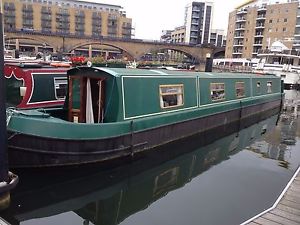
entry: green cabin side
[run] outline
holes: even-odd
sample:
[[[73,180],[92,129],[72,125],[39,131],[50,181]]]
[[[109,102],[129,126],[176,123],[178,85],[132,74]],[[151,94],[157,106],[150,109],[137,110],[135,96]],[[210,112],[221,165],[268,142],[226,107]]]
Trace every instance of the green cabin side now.
[[[110,123],[149,117],[154,116],[170,115],[170,113],[180,112],[184,111],[189,112],[202,108],[206,108],[206,114],[210,114],[215,113],[244,105],[256,104],[258,102],[281,98],[281,83],[280,78],[272,75],[261,76],[248,74],[205,73],[159,70],[146,70],[136,69],[83,67],[73,69],[68,72],[69,92],[69,97],[66,102],[66,106],[69,112],[69,121],[78,122],[84,122],[86,102],[87,79],[89,78],[91,83],[92,101],[94,118],[103,123]],[[228,103],[236,103],[229,106]],[[218,111],[214,108],[218,106]],[[75,115],[76,119],[72,119]]]

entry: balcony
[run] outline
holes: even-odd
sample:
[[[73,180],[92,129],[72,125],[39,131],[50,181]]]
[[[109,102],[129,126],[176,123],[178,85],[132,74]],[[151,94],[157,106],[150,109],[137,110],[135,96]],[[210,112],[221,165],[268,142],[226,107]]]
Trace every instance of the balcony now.
[[[191,32],[190,35],[191,38],[198,38],[198,32]]]
[[[263,45],[262,42],[256,42],[252,45],[255,46],[262,46]]]
[[[41,23],[41,27],[43,28],[44,27],[51,28],[52,27],[51,23],[43,22],[45,23]]]
[[[23,20],[29,19],[33,19],[33,14],[29,13],[31,14],[23,14],[22,16]]]
[[[125,30],[123,30],[122,33],[122,35],[131,35],[131,31]]]
[[[76,14],[75,17],[80,18],[85,18],[85,14],[83,13],[79,14]]]
[[[243,39],[244,37],[244,35],[242,34],[238,34],[240,35],[236,35],[235,34],[234,39]]]
[[[242,55],[244,53],[240,52],[234,52],[231,54],[236,55]]]
[[[245,26],[238,26],[234,29],[237,31],[240,31],[245,30]]]
[[[41,14],[50,15],[52,14],[52,11],[47,9],[42,9],[41,12]]]
[[[195,26],[198,26],[199,24],[199,20],[192,20],[191,24]]]
[[[266,16],[265,18],[265,15],[258,15],[256,19],[257,21],[264,20],[265,20]]]
[[[41,21],[52,21],[52,17],[50,16],[43,16],[42,14]]]
[[[15,6],[14,3],[4,3],[4,8],[3,6],[4,11],[14,11],[15,10]]]
[[[102,25],[102,22],[100,21],[94,21],[93,19],[92,24],[92,26],[99,27],[103,26]]]
[[[263,7],[259,7],[257,10],[257,12],[263,12],[267,10],[266,7],[267,6],[261,6]]]
[[[93,15],[92,18],[92,20],[101,20],[102,19],[101,16]]]
[[[131,30],[132,28],[132,26],[123,26],[121,27],[125,30]]]
[[[198,27],[192,27],[191,30],[193,32],[198,32],[199,31]]]
[[[60,16],[64,16],[65,17],[70,16],[69,12],[65,11],[60,11],[56,13],[58,17],[60,14]]]
[[[238,43],[234,43],[233,46],[234,47],[243,47],[243,42],[236,42]]]
[[[200,12],[201,10],[201,8],[197,7],[193,7],[192,10],[194,12]]]
[[[236,23],[245,22],[246,22],[246,18],[244,17],[237,17],[236,19]]]
[[[23,13],[33,13],[33,8],[24,8],[22,9]]]
[[[240,15],[247,14],[247,10],[246,9],[242,9],[238,11],[237,10],[236,15]]]
[[[264,37],[263,33],[256,33],[254,37],[257,38],[263,38]]]
[[[192,13],[192,18],[199,19],[200,18],[200,14]]]
[[[16,16],[15,12],[8,12],[10,13],[6,12],[5,11],[4,17],[6,18],[10,17],[15,18]]]
[[[258,25],[257,23],[255,29],[264,29],[265,27],[265,25],[263,23],[259,23]]]
[[[108,28],[117,28],[117,24],[108,24],[108,26],[107,24]]]

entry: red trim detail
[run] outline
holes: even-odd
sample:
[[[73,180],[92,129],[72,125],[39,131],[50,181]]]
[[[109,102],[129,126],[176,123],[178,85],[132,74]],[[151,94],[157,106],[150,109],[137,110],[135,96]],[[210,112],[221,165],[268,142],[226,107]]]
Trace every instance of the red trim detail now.
[[[17,108],[35,108],[42,107],[61,106],[64,102],[64,100],[54,100],[50,102],[39,103],[35,103],[29,104],[29,101],[33,91],[33,82],[32,73],[65,73],[69,69],[65,68],[56,68],[52,69],[52,68],[48,69],[42,68],[22,68],[18,66],[14,65],[10,65],[8,64],[4,66],[4,74],[5,78],[10,79],[13,75],[16,79],[20,80],[23,80],[23,83],[26,88],[26,92],[22,100],[18,106],[17,104]]]

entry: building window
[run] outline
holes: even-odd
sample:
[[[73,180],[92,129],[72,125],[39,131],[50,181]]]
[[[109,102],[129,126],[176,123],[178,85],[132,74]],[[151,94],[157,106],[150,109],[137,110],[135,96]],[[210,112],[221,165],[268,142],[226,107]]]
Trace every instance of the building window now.
[[[269,23],[272,23],[272,19],[271,20],[270,18]]]
[[[56,77],[58,78],[54,78],[55,94],[56,99],[65,99],[67,90],[67,78],[63,77],[60,78]]]
[[[183,84],[178,84],[174,85],[161,85],[159,86],[160,96],[160,107],[164,109],[165,108],[169,108],[181,106],[184,104],[183,99]]]
[[[267,83],[267,93],[272,93],[272,83],[273,82],[269,81]]]
[[[244,82],[236,82],[235,85],[236,93],[236,97],[239,98],[245,97],[245,87]]]
[[[283,31],[284,32],[288,31],[287,30],[284,26]]]
[[[287,18],[284,18],[284,22],[287,22]]]
[[[224,100],[225,98],[225,84],[223,83],[211,83],[210,85],[211,97],[212,101],[217,101]]]

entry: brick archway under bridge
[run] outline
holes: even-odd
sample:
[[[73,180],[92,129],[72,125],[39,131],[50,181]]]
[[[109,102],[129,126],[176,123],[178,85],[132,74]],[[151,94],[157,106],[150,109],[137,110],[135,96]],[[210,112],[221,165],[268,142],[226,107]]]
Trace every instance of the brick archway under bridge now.
[[[40,43],[44,43],[53,48],[54,52],[63,52],[65,53],[70,52],[78,47],[91,45],[96,44],[111,46],[115,48],[119,49],[125,52],[134,59],[138,60],[147,53],[152,52],[157,52],[160,50],[164,50],[168,49],[177,51],[193,57],[196,63],[199,63],[198,70],[204,70],[206,60],[206,56],[208,53],[212,55],[215,48],[195,46],[184,44],[167,43],[156,41],[148,41],[137,39],[126,39],[106,37],[97,38],[87,37],[79,37],[75,35],[61,36],[56,35],[52,34],[47,34],[36,32],[27,32],[27,33],[16,31],[14,32],[6,32],[5,40],[22,39],[26,39],[35,40]]]

